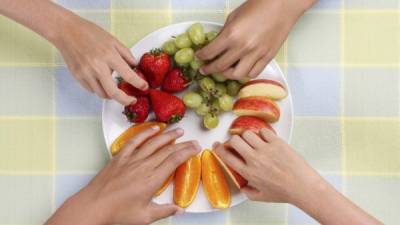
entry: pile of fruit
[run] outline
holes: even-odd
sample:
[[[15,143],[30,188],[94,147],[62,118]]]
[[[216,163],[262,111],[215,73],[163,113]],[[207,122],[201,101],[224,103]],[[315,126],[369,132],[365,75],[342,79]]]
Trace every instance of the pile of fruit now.
[[[203,75],[199,73],[199,68],[206,63],[195,58],[194,55],[195,50],[203,47],[215,38],[218,33],[216,31],[212,31],[205,33],[201,24],[197,23],[189,27],[188,31],[183,33],[164,43],[161,49],[155,49],[144,54],[141,58],[139,64],[134,70],[139,76],[150,84],[150,90],[144,91],[138,89],[123,80],[119,77],[119,88],[129,95],[137,97],[137,102],[125,107],[124,112],[129,122],[144,122],[147,118],[152,108],[156,116],[156,121],[170,123],[178,122],[184,115],[186,107],[194,110],[198,116],[203,117],[203,126],[208,129],[212,129],[218,126],[219,121],[218,117],[221,113],[231,111],[233,106],[234,98],[238,93],[241,84],[248,80],[243,80],[239,81],[226,79],[223,75],[217,73],[213,74]],[[190,91],[184,94],[182,100],[173,95],[188,88],[192,84],[196,91]]]
[[[111,146],[111,152],[114,157],[127,141],[141,131],[153,125],[158,125],[161,131],[165,129],[167,125],[181,120],[185,114],[186,107],[194,110],[196,114],[203,117],[203,126],[208,129],[212,129],[218,126],[218,114],[231,111],[238,116],[232,123],[229,129],[231,135],[242,134],[246,129],[257,133],[263,128],[273,129],[270,124],[279,120],[280,110],[275,102],[285,98],[287,94],[285,87],[277,81],[264,79],[254,80],[229,80],[220,74],[213,74],[203,75],[199,73],[199,68],[206,63],[194,58],[194,52],[214,39],[219,34],[215,31],[205,33],[201,24],[197,23],[189,27],[187,31],[164,43],[161,49],[156,49],[144,54],[141,58],[138,66],[133,69],[140,77],[148,82],[150,86],[149,90],[140,90],[119,78],[119,88],[129,95],[137,97],[137,102],[125,107],[123,114],[127,117],[128,121],[136,123],[116,139]],[[231,194],[223,172],[224,169],[234,183],[239,189],[247,185],[247,181],[236,172],[230,168],[211,150],[204,150],[201,156],[195,156],[177,168],[174,174],[169,177],[157,194],[161,194],[174,179],[174,202],[182,208],[188,207],[195,198],[199,186],[202,182],[207,197],[212,207],[222,209],[230,206]],[[186,90],[191,85],[195,86],[192,90],[185,93],[181,99],[173,94]],[[145,122],[152,108],[155,115],[155,122]],[[231,147],[225,146],[232,151]]]

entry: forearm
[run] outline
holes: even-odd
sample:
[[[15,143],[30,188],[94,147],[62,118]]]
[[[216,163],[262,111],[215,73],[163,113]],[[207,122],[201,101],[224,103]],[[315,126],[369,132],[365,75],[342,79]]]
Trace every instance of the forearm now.
[[[29,28],[45,38],[54,44],[56,41],[62,34],[65,27],[64,25],[73,18],[77,16],[69,11],[63,8],[48,0],[0,0],[0,14],[1,14]]]
[[[68,225],[72,224],[77,225],[104,225],[107,224],[103,222],[105,214],[101,212],[102,205],[94,203],[92,198],[90,196],[94,193],[86,191],[84,188],[83,190],[72,196],[68,200],[64,202],[61,206],[48,220],[44,225]]]
[[[305,196],[300,200],[294,202],[295,205],[304,211],[322,224],[325,225],[340,225],[344,224],[361,225],[381,225],[383,224],[358,207],[337,191],[334,188],[321,178],[319,182],[314,183],[312,188],[305,192]]]

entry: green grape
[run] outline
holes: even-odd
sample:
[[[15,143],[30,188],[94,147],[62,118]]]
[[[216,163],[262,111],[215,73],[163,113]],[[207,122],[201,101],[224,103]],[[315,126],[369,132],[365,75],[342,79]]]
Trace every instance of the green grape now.
[[[211,92],[215,87],[215,83],[214,80],[209,77],[205,77],[200,80],[199,81],[199,85],[202,90],[207,92]]]
[[[229,94],[231,96],[236,96],[238,93],[241,85],[237,81],[233,80],[229,80],[228,82],[227,80],[227,94]]]
[[[211,105],[211,109],[210,107],[211,112],[215,114],[216,115],[220,114],[222,112],[222,108],[221,110],[218,99],[214,99],[212,104]]]
[[[226,94],[227,90],[227,87],[222,83],[217,83],[215,86],[215,87],[212,93],[215,97],[219,97],[225,94]]]
[[[202,96],[199,94],[195,92],[187,92],[183,97],[183,101],[186,106],[190,108],[196,108],[200,106],[202,102]]]
[[[212,41],[217,37],[218,33],[217,31],[209,31],[211,32],[207,32],[206,35],[207,41],[210,42]]]
[[[174,41],[172,40],[165,42],[162,47],[163,51],[169,55],[174,55],[176,53],[177,49],[177,48]]]
[[[200,67],[204,65],[204,61],[200,60],[196,58],[193,58],[195,59],[191,61],[190,64],[191,68],[196,71],[198,71]]]
[[[215,81],[219,82],[223,82],[227,80],[227,79],[223,74],[219,73],[214,73],[211,75]]]
[[[249,77],[245,77],[237,81],[241,84],[244,84],[248,82],[249,80],[250,82],[250,78]]]
[[[202,97],[204,103],[208,103],[211,99],[212,97],[210,93],[202,90],[201,89],[200,94]]]
[[[175,44],[178,48],[182,49],[183,48],[187,48],[191,47],[192,43],[187,33],[183,33],[179,35],[175,38]]]
[[[198,108],[197,106],[196,113],[197,114],[200,116],[204,116],[208,113],[210,112],[210,106],[206,103],[202,103]]]
[[[232,110],[233,104],[233,98],[230,96],[226,94],[222,95],[222,96],[218,98],[219,107],[224,111],[228,111]]]
[[[192,25],[191,25],[188,30],[187,33],[188,33],[191,40],[195,45],[200,45],[204,43],[205,43],[206,39],[205,33],[204,32],[203,27],[200,23],[196,23]]]
[[[187,64],[191,62],[192,61],[194,57],[194,53],[193,49],[189,48],[181,48],[183,49],[178,50],[175,55],[174,58],[177,63],[181,65]]]
[[[219,122],[219,120],[217,116],[210,113],[209,113],[204,116],[203,121],[204,126],[208,129],[212,129],[218,126]]]

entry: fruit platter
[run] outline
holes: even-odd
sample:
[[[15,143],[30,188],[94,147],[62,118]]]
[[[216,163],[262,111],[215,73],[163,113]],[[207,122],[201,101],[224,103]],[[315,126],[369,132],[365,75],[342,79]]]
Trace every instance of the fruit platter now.
[[[143,91],[133,87],[114,73],[113,76],[118,83],[118,87],[126,93],[137,98],[137,102],[125,107],[112,100],[105,100],[103,104],[102,125],[109,156],[116,156],[127,140],[139,132],[153,125],[158,125],[161,131],[181,127],[186,133],[177,141],[197,140],[204,151],[179,166],[173,174],[165,181],[163,186],[154,197],[156,203],[175,203],[189,212],[206,212],[225,209],[245,201],[246,197],[239,189],[247,184],[246,180],[226,165],[212,150],[212,144],[217,141],[224,143],[232,135],[239,135],[246,130],[251,130],[257,133],[262,128],[269,128],[286,141],[290,142],[293,123],[292,101],[288,85],[277,63],[273,60],[256,79],[229,80],[219,73],[203,75],[199,72],[199,68],[208,62],[199,61],[195,56],[195,51],[211,42],[217,35],[223,24],[202,21],[200,22],[186,22],[167,26],[151,33],[138,42],[131,50],[138,60],[138,64],[132,69],[143,79],[149,83],[149,90]]]

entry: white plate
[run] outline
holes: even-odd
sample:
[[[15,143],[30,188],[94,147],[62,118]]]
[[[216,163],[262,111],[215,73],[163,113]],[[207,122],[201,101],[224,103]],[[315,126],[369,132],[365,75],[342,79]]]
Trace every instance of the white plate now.
[[[201,120],[193,111],[188,109],[183,119],[177,124],[168,127],[169,130],[179,126],[185,130],[185,134],[179,141],[192,140],[198,140],[200,144],[203,148],[211,148],[214,141],[223,141],[228,139],[228,129],[231,123],[236,117],[233,113],[224,113],[220,118],[220,123],[218,127],[210,131],[203,129],[201,125]],[[107,148],[109,149],[113,141],[124,131],[131,126],[121,112],[123,111],[123,106],[114,101],[106,100],[103,103],[102,121],[104,137],[106,142]],[[138,58],[151,49],[160,46],[172,36],[185,32],[190,25],[194,23],[194,21],[170,25],[153,32],[141,40],[131,48],[132,53]],[[277,132],[279,136],[288,142],[290,142],[293,123],[292,100],[290,90],[288,96],[283,100],[278,102],[281,112],[280,120],[272,125]],[[202,188],[201,184],[196,198],[186,211],[195,213],[215,211],[208,202]],[[278,64],[273,60],[264,70],[258,78],[265,78],[275,80],[280,82],[286,86],[289,91],[288,85]],[[172,203],[173,184],[171,183],[165,192],[153,200],[158,203]],[[232,202],[231,207],[244,202],[247,198],[231,184]],[[215,30],[219,30],[223,24],[203,21],[202,23],[206,31]],[[150,119],[154,118],[154,115],[150,115]]]

